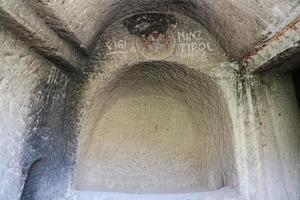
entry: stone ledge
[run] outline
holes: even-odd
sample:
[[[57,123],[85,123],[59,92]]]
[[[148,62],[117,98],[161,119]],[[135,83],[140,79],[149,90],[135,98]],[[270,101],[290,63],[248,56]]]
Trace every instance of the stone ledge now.
[[[253,50],[249,55],[245,56],[242,60],[242,65],[246,68],[246,72],[253,73],[270,69],[280,65],[281,62],[287,58],[300,53],[300,17],[299,17],[291,23],[286,27],[271,38],[267,40]],[[298,66],[289,66],[289,70],[290,69]],[[280,69],[283,70],[285,69]]]

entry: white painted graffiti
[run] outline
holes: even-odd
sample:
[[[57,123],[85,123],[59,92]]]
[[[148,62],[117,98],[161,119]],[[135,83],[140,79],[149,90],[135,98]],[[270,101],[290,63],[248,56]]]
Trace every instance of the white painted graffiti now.
[[[195,42],[187,43],[178,44],[180,48],[181,53],[187,53],[185,52],[189,53],[194,52],[201,53],[205,51],[209,51],[210,52],[216,50],[212,48],[211,47],[210,42],[206,41],[202,41],[204,42],[197,42],[199,43]]]
[[[182,58],[193,58],[207,55],[211,54],[215,54],[219,55],[216,45],[212,42],[210,40],[203,31],[199,30],[194,31],[176,31],[174,35],[176,40],[174,41],[177,45],[176,55]],[[124,54],[128,53],[128,48],[129,50],[134,43],[128,38],[124,39],[112,39],[109,41],[105,42],[105,47],[107,51],[106,55],[117,55]],[[163,42],[161,38],[158,42]],[[173,45],[169,45],[170,47]]]
[[[188,32],[184,31],[178,31],[177,34],[177,40],[178,50],[177,52],[178,56],[185,57],[183,58],[190,57],[195,57],[205,55],[209,53],[214,53],[218,54],[218,52],[212,43],[210,42],[208,38],[206,38],[204,34],[201,30],[196,30],[198,31],[192,31]]]
[[[129,47],[127,38],[125,39],[118,40],[114,40],[106,42],[105,41],[105,45],[108,50],[108,54],[115,54],[125,52],[128,48]]]
[[[190,32],[180,31],[177,32],[177,40],[179,43],[183,42],[187,42],[203,40],[205,39],[202,36],[202,31],[198,30],[200,31],[194,31]]]

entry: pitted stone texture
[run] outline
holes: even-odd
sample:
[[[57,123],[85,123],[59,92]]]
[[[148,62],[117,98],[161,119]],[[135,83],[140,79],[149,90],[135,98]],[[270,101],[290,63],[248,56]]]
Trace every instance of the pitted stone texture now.
[[[230,117],[221,91],[215,83],[207,76],[190,69],[170,63],[148,62],[126,67],[115,73],[103,86],[98,88],[96,94],[90,93],[89,97],[92,104],[87,113],[82,119],[82,128],[76,179],[75,188],[81,190],[88,190],[141,193],[146,192],[156,193],[162,192],[177,193],[190,191],[195,192],[205,190],[215,190],[225,186],[233,186],[235,181],[235,169],[233,157],[233,132]]]
[[[76,71],[80,71],[81,64],[83,64],[86,60],[85,56],[84,56],[70,45],[70,44],[62,39],[40,18],[32,8],[28,6],[22,1],[16,1],[12,0],[8,1],[2,0],[0,2],[0,15],[1,17],[0,24],[15,32],[13,33],[28,44],[31,48],[32,46],[36,51],[57,64],[62,65],[66,69]]]
[[[35,95],[37,99],[40,91],[35,91],[35,89],[42,80],[49,75],[51,71],[55,70],[54,66],[38,55],[22,42],[12,37],[10,32],[0,29],[0,41],[1,45],[0,52],[0,111],[0,138],[0,174],[1,178],[0,185],[0,199],[5,199],[16,200],[20,199],[21,194],[25,177],[23,177],[22,170],[22,156],[27,153],[29,154],[35,152],[23,152],[27,126],[31,120],[29,116],[31,109],[31,102]]]
[[[148,39],[130,34],[124,26],[122,20],[118,20],[103,32],[99,40],[95,45],[95,49],[91,58],[91,66],[88,67],[89,70],[100,72],[100,71],[104,72],[103,76],[105,76],[107,72],[113,73],[113,70],[117,69],[124,65],[139,62],[155,60],[162,60],[175,62],[201,70],[209,71],[216,66],[228,62],[228,58],[223,50],[218,43],[205,27],[188,17],[180,14],[170,13],[176,17],[177,24],[175,28],[169,28],[165,35],[160,36],[163,38],[166,37],[168,41],[164,42],[161,44],[158,42],[154,44],[159,47],[163,46],[157,51],[154,45],[147,41],[154,38],[150,35]],[[145,50],[147,50],[147,54],[145,54]],[[166,42],[169,45],[165,45]],[[164,53],[163,50],[167,50]]]
[[[255,162],[256,166],[262,164],[260,168],[265,176],[257,178],[264,181],[264,185],[268,186],[264,189],[265,195],[264,199],[277,200],[287,199],[292,200],[298,200],[300,196],[300,111],[299,105],[297,101],[292,75],[292,73],[274,72],[269,73],[265,73],[257,77],[258,82],[253,83],[254,93],[253,93],[256,103],[256,107],[258,114],[257,120],[258,126],[257,144],[255,151],[261,150],[261,160]],[[257,199],[261,198],[257,194],[253,195]]]
[[[173,29],[172,33],[176,39],[176,49],[173,54],[162,61],[156,61],[140,54],[136,42],[137,36],[130,35],[120,20],[110,26],[102,35],[97,44],[89,67],[90,73],[88,79],[83,88],[84,92],[82,98],[79,142],[75,180],[72,189],[87,190],[91,189],[99,191],[104,190],[138,192],[157,191],[174,192],[213,190],[228,185],[234,187],[238,185],[236,177],[232,142],[233,132],[230,117],[223,99],[223,90],[226,91],[226,98],[232,97],[236,76],[228,63],[228,58],[218,44],[205,28],[190,18],[176,13],[170,13],[175,15],[177,19],[177,27]],[[177,102],[175,108],[182,104],[185,112],[177,112],[175,117],[185,117],[186,125],[191,122],[193,131],[187,131],[186,141],[192,140],[201,144],[196,144],[184,145],[178,145],[184,149],[181,154],[175,150],[173,144],[180,143],[180,136],[184,135],[184,131],[180,134],[173,130],[180,129],[175,125],[168,130],[174,133],[174,140],[164,143],[158,148],[165,149],[160,151],[146,147],[143,151],[147,154],[152,151],[153,160],[138,154],[130,140],[120,144],[128,155],[136,153],[142,158],[137,162],[143,163],[149,172],[153,169],[153,179],[149,180],[148,184],[144,184],[145,188],[140,188],[142,184],[136,184],[128,179],[128,185],[122,182],[119,177],[112,174],[112,178],[108,180],[108,185],[102,182],[102,167],[106,169],[111,167],[109,159],[113,160],[124,160],[122,156],[126,157],[126,153],[122,155],[122,149],[116,151],[116,155],[123,159],[115,159],[111,156],[100,164],[96,158],[107,155],[114,150],[97,154],[102,145],[90,141],[103,141],[105,146],[110,134],[103,137],[99,120],[111,109],[116,110],[122,109],[116,103],[118,99],[123,99],[128,96],[135,97],[134,103],[153,97],[161,109],[159,102],[168,105]],[[143,109],[144,104],[133,106],[134,109],[130,115],[130,100],[126,99],[123,103],[128,106],[128,117]],[[111,124],[117,143],[119,137],[123,138],[122,133],[123,128],[114,128],[113,119]],[[129,132],[132,138],[146,136],[136,130],[136,126],[132,125]],[[114,124],[127,124],[117,112],[111,112],[112,116],[120,120]],[[156,140],[167,141],[165,129],[157,135]],[[157,156],[160,152],[164,152],[166,160],[171,160],[172,162],[163,161]],[[168,119],[162,112],[158,121],[164,121],[168,124]],[[182,171],[178,168],[179,163],[184,163],[186,157],[187,162]],[[130,167],[124,167],[125,174],[131,177]],[[112,162],[112,166],[116,166],[116,172],[122,163]],[[205,44],[205,48],[197,50],[191,48],[192,43],[194,48]],[[159,164],[154,168],[147,164],[155,161]],[[182,162],[176,163],[175,154],[179,156]],[[89,145],[95,147],[96,151],[89,151]],[[222,121],[218,126],[210,127],[218,121]],[[228,169],[227,173],[221,172],[223,167]],[[89,172],[85,172],[90,166],[94,166]],[[162,178],[157,174],[161,168]],[[147,175],[146,171],[138,180],[141,182],[143,175]],[[87,177],[93,177],[91,183]],[[189,120],[185,115],[192,115]],[[135,123],[132,119],[127,123]],[[210,151],[208,145],[213,144]],[[223,135],[219,138],[213,135]],[[126,144],[132,148],[126,149]],[[173,169],[166,167],[174,165]],[[156,118],[153,113],[152,121]],[[89,161],[86,156],[93,158]],[[114,105],[120,109],[113,109]],[[187,159],[191,155],[194,159]],[[145,138],[145,147],[148,145]],[[175,176],[178,171],[181,175]],[[191,170],[195,173],[186,173]],[[145,127],[151,127],[144,123]],[[142,173],[142,169],[136,169]],[[158,113],[162,110],[157,108]],[[169,103],[164,103],[167,99]],[[155,107],[154,103],[149,103]]]
[[[299,1],[295,0],[286,0],[282,1],[278,0],[246,0],[234,0],[220,1],[198,0],[179,1],[167,0],[157,0],[151,1],[137,0],[100,0],[88,0],[84,1],[80,0],[43,0],[38,7],[47,8],[55,16],[53,24],[61,24],[59,29],[64,29],[76,37],[80,43],[81,46],[86,48],[91,46],[94,42],[97,34],[103,32],[113,21],[130,14],[145,11],[174,11],[183,13],[197,20],[205,26],[218,40],[222,46],[233,57],[237,57],[254,46],[262,36],[262,31],[272,32],[276,26],[282,23],[286,24],[286,17],[294,17],[299,11]],[[34,4],[39,4],[32,0]]]
[[[264,71],[276,67],[279,69],[287,71],[292,70],[295,68],[299,68],[300,39],[300,15],[299,18],[294,21],[288,26],[272,38],[266,41],[259,46],[253,51],[251,55],[245,57],[243,61],[243,65],[245,66],[247,71],[251,73],[259,71]],[[286,62],[284,61],[289,60]]]

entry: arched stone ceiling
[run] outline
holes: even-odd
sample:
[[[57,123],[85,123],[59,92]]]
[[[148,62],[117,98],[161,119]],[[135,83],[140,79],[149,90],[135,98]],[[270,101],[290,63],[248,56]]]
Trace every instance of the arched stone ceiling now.
[[[257,44],[261,40],[273,31],[288,17],[298,16],[300,0],[38,0],[30,0],[32,6],[34,6],[41,16],[45,18],[52,27],[60,32],[64,37],[74,41],[80,45],[83,49],[88,50],[93,46],[98,34],[100,34],[114,21],[127,15],[140,12],[159,11],[173,11],[182,13],[198,21],[208,29],[216,38],[231,57],[238,58]]]

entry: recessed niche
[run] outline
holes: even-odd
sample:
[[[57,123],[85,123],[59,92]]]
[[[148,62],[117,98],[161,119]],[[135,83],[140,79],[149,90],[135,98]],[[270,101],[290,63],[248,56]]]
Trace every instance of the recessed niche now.
[[[89,112],[83,121],[82,134],[75,173],[74,186],[76,190],[111,192],[138,193],[177,193],[209,191],[232,185],[234,181],[234,169],[231,122],[223,95],[217,84],[211,80],[208,76],[183,66],[172,63],[160,62],[146,62],[124,67],[102,86],[97,89],[98,93]]]

